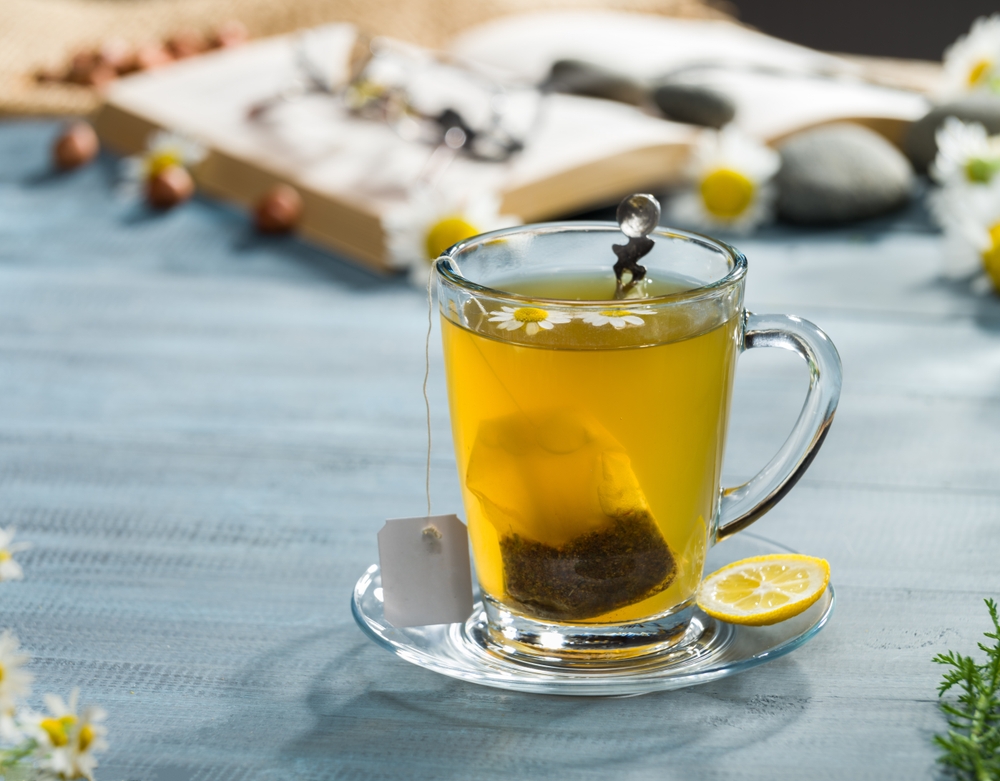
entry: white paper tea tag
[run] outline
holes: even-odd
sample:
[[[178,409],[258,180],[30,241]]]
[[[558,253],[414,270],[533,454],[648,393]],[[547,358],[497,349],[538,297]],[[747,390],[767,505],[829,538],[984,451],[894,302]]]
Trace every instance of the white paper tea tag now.
[[[473,602],[467,528],[456,515],[389,519],[378,534],[378,542],[385,618],[392,625],[399,628],[465,621],[472,614]]]

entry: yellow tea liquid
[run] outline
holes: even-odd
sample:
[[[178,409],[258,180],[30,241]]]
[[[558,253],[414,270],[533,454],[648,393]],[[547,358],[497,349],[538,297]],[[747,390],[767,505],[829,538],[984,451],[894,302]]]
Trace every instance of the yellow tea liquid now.
[[[640,325],[594,324],[575,318],[539,333],[546,341],[534,346],[524,327],[510,333],[482,316],[472,331],[443,317],[443,337],[451,415],[458,468],[479,581],[483,591],[521,615],[569,624],[626,622],[662,614],[691,600],[701,578],[709,530],[716,508],[738,333],[738,318],[733,317],[702,332],[672,340],[651,308]],[[605,278],[534,279],[502,287],[525,296],[597,301],[609,297]],[[651,285],[653,295],[679,288],[683,283],[666,281]],[[657,337],[653,343],[635,346],[640,328]]]

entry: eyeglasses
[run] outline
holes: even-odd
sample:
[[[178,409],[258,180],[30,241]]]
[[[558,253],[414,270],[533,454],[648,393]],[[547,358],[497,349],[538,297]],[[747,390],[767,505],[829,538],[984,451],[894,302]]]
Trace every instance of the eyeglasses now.
[[[355,117],[386,123],[403,139],[433,146],[439,159],[461,153],[481,162],[505,162],[522,149],[539,113],[541,94],[533,85],[509,85],[488,72],[443,53],[430,51],[385,38],[369,39],[359,34],[351,54],[346,79],[332,80],[317,63],[304,37],[296,41],[296,61],[300,78],[275,96],[252,106],[248,113],[249,120],[258,120],[276,105],[316,93],[327,94],[340,103],[344,110]]]

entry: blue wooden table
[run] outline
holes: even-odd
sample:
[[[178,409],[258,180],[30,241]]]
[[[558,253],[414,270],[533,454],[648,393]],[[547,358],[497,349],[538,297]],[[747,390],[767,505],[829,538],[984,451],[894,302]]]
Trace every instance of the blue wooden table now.
[[[750,259],[748,305],[752,310],[800,313],[828,331],[843,356],[846,377],[840,410],[824,449],[800,485],[754,529],[759,533],[830,561],[840,603],[829,627],[798,652],[737,677],[697,688],[628,699],[579,699],[512,694],[460,683],[409,665],[366,642],[350,616],[349,595],[356,578],[377,558],[376,533],[386,517],[420,514],[424,509],[423,294],[402,282],[379,279],[292,239],[258,239],[243,214],[200,199],[158,216],[118,192],[112,158],[65,176],[49,172],[48,152],[57,124],[10,121],[0,125],[0,525],[14,524],[34,548],[20,555],[26,580],[0,584],[1,619],[33,654],[36,694],[82,687],[82,699],[108,708],[111,747],[97,772],[104,781],[307,779],[786,779],[916,779],[936,774],[931,736],[944,725],[936,707],[934,654],[951,647],[970,651],[988,622],[981,597],[1000,596],[1000,303],[938,278],[941,243],[917,208],[898,218],[824,232],[776,228],[740,243]],[[755,350],[741,358],[726,466],[727,483],[750,477],[777,448],[797,414],[808,378],[794,355]],[[430,356],[435,512],[459,509],[437,336]]]

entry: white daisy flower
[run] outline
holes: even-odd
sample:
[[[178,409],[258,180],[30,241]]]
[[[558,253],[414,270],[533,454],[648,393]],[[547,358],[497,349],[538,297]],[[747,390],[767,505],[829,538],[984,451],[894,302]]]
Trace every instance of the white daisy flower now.
[[[411,280],[418,285],[425,286],[433,262],[447,249],[454,244],[482,233],[520,224],[519,218],[499,214],[500,200],[494,196],[479,196],[464,202],[437,195],[416,194],[407,206],[391,212],[382,221],[391,266],[409,270]]]
[[[945,234],[944,272],[948,276],[961,277],[983,267],[984,255],[991,245],[988,233],[1000,200],[1000,137],[988,137],[983,125],[976,123],[967,124],[950,117],[937,132],[938,154],[930,169],[931,176],[942,186],[930,194],[929,205],[932,213]]]
[[[730,127],[717,132],[705,131],[692,153],[687,173],[694,188],[674,198],[668,205],[668,216],[682,224],[711,229],[721,228],[739,232],[748,232],[771,217],[775,193],[772,181],[780,166],[780,157],[774,150]]]
[[[30,693],[33,676],[22,668],[30,660],[30,656],[21,651],[18,639],[8,629],[0,635],[0,738],[14,742],[20,737],[14,721],[18,701]]]
[[[514,331],[524,326],[527,335],[533,336],[541,330],[551,330],[555,325],[568,323],[572,318],[565,312],[547,310],[535,307],[522,307],[516,308],[504,306],[499,310],[490,312],[489,322],[498,324],[499,330]]]
[[[609,309],[594,313],[589,313],[581,316],[580,319],[587,323],[598,327],[610,324],[614,329],[619,330],[631,325],[640,326],[644,324],[644,320],[638,314],[649,315],[654,314],[649,310]]]
[[[954,188],[943,188],[930,194],[931,211],[944,232],[944,274],[949,277],[960,278],[982,269],[985,264],[987,270],[995,266],[1000,281],[1000,257],[995,257],[997,233],[1000,228],[1000,186],[988,186],[976,191],[968,189],[963,193],[957,193]]]
[[[994,14],[988,17],[980,17],[973,24],[968,34],[962,36],[944,52],[945,83],[944,92],[952,95],[984,90],[1000,92],[1000,14]]]
[[[190,169],[202,161],[207,153],[205,147],[196,141],[181,134],[165,131],[158,131],[149,138],[145,151],[139,154],[123,160],[122,170],[123,178],[130,184],[143,186],[152,178],[167,168],[173,166],[178,166]]]
[[[945,232],[945,249],[946,271],[956,275],[966,275],[978,269],[985,270],[996,290],[1000,293],[1000,186],[989,186],[960,201],[946,201],[944,197],[935,200],[936,212]],[[944,196],[946,192],[942,190],[937,195]]]
[[[942,186],[978,186],[989,184],[1000,170],[1000,136],[989,137],[982,123],[965,123],[955,117],[948,117],[936,133],[937,155],[930,167],[930,175]]]
[[[33,731],[37,744],[38,767],[63,781],[71,781],[82,778],[93,781],[93,770],[98,764],[95,754],[106,749],[108,745],[104,737],[107,731],[101,723],[106,717],[106,713],[99,707],[89,707],[77,714],[78,689],[73,689],[68,702],[55,695],[45,695],[45,701],[49,716],[34,718]]]
[[[11,542],[16,532],[12,526],[5,529],[0,528],[0,581],[19,580],[23,578],[23,571],[19,563],[14,560],[13,554],[31,548],[29,543],[15,543]]]
[[[370,79],[361,78],[350,83],[345,90],[344,99],[349,109],[356,111],[361,111],[371,104],[384,98],[390,89],[385,85]]]

